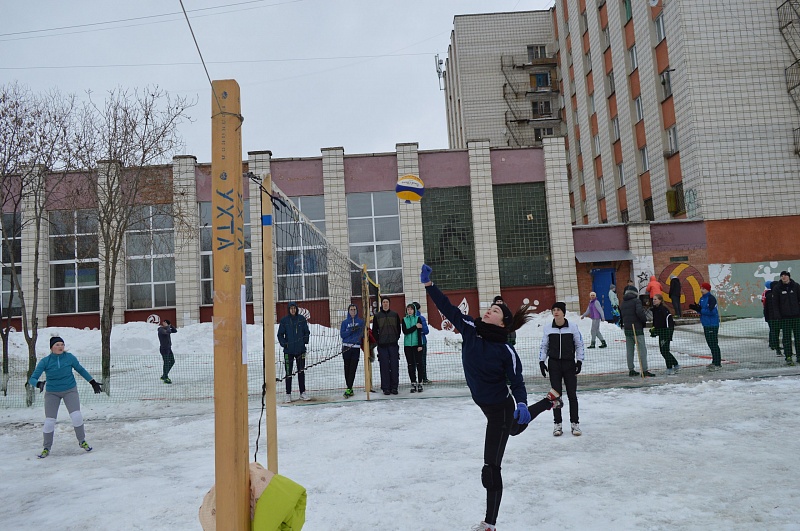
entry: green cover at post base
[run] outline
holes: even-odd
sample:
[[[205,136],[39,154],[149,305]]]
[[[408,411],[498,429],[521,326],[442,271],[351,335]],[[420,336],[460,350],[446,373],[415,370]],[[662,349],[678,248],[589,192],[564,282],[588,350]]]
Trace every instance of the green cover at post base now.
[[[252,531],[300,531],[305,523],[305,514],[307,498],[306,489],[297,483],[286,477],[276,474],[272,478],[262,494],[256,503],[254,518],[251,527]]]

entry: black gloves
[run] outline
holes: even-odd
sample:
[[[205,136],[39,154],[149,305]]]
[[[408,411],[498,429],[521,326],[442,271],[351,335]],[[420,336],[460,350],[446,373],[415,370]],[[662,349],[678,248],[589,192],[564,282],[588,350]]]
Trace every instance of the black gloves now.
[[[582,367],[582,361],[578,360],[577,362],[576,360],[576,366],[575,373],[576,375],[580,374]]]
[[[97,394],[101,393],[102,388],[101,384],[98,383],[93,379],[89,382],[93,389],[95,394]]]
[[[45,383],[47,382],[39,381],[36,384],[36,386],[39,390],[40,394],[45,388]]]
[[[546,378],[547,376],[547,370],[546,366],[545,361],[540,361],[539,363],[540,369],[542,376]]]
[[[699,313],[701,310],[701,306],[700,308],[699,304],[691,304],[690,303],[689,308]]]

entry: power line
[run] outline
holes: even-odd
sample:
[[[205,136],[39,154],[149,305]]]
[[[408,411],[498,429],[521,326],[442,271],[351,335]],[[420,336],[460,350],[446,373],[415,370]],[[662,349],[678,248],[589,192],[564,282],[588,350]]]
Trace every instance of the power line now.
[[[428,55],[433,55],[433,52],[422,52],[418,53],[391,53],[375,55],[362,55],[294,58],[218,61],[209,61],[204,64],[244,64],[280,62],[296,62],[319,61],[341,60],[358,59],[372,59],[390,57],[419,56]],[[172,62],[170,63],[147,63],[125,64],[85,65],[48,65],[16,67],[0,67],[0,70],[39,70],[62,69],[93,68],[129,68],[144,67],[173,66],[195,66],[203,63],[191,62]]]
[[[0,37],[7,37],[11,36],[24,35],[69,29],[86,28],[112,24],[153,19],[185,14],[185,9],[184,12],[174,12],[161,14],[127,18],[108,21],[56,27],[18,32],[0,33]],[[210,7],[187,10],[192,13],[226,8],[264,2],[268,0],[248,0],[246,1]],[[258,7],[270,7],[287,4],[300,2],[304,0],[289,0],[287,1],[264,5]],[[15,39],[6,39],[10,41]]]
[[[180,4],[195,45],[205,72],[213,94],[219,108],[220,112],[223,112],[219,99],[214,89],[212,81],[203,57],[198,43],[184,6],[183,0],[179,0]],[[243,119],[240,115],[240,120],[244,121]]]

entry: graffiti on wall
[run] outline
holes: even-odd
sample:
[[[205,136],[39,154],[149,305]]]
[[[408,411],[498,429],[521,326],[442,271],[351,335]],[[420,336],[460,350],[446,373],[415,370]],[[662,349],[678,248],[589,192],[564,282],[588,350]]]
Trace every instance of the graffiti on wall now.
[[[778,280],[781,270],[791,271],[800,269],[800,260],[788,260],[733,264],[709,264],[709,270],[710,282],[719,303],[721,315],[744,317],[763,317],[763,307],[761,301],[761,297],[765,289],[765,282]]]
[[[632,262],[632,271],[633,279],[640,295],[646,294],[645,290],[650,278],[654,273],[654,265],[653,256],[635,256]]]

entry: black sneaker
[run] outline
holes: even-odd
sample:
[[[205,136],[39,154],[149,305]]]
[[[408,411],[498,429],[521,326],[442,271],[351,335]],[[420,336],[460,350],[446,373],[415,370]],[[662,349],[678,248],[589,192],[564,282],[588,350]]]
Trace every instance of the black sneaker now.
[[[423,392],[423,386],[420,382],[420,384],[417,384],[417,392],[419,392],[419,393]]]
[[[384,390],[383,393],[385,395],[389,395],[392,393],[388,390]]]
[[[644,377],[654,377],[657,376],[649,371],[644,371],[643,376]]]
[[[398,394],[398,390],[396,389],[392,389],[390,393],[393,395],[397,395]]]
[[[412,393],[416,393],[417,391],[416,383],[412,383],[410,391]]]
[[[639,376],[640,374],[640,373],[634,370],[629,370],[629,375],[630,377]]]

